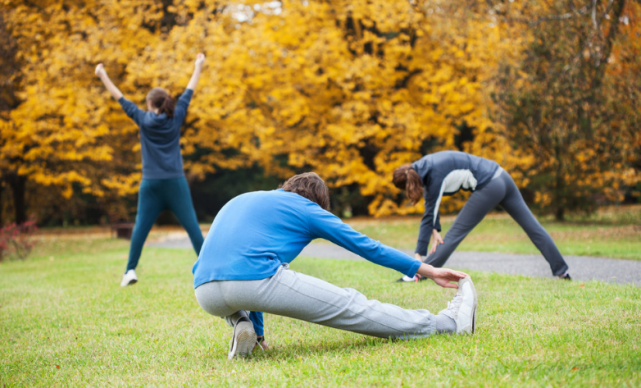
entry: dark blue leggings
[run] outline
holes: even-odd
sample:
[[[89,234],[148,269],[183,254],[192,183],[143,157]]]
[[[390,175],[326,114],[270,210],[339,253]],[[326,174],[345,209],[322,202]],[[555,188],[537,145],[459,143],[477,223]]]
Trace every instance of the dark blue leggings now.
[[[154,223],[161,212],[169,209],[177,218],[188,234],[197,256],[203,243],[203,237],[198,223],[193,205],[189,188],[185,177],[170,179],[143,179],[140,185],[138,201],[138,207],[135,225],[133,230],[128,262],[126,270],[136,269],[144,243]]]

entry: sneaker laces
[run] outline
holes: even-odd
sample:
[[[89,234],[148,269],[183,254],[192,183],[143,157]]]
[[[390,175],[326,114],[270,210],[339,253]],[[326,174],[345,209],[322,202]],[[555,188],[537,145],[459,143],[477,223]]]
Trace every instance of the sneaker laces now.
[[[448,302],[448,306],[446,310],[447,311],[452,311],[455,317],[456,316],[457,316],[458,311],[463,301],[463,296],[462,294],[457,292],[457,293],[452,300]]]
[[[265,337],[263,336],[257,336],[256,345],[264,352],[265,350],[261,343],[265,341]]]

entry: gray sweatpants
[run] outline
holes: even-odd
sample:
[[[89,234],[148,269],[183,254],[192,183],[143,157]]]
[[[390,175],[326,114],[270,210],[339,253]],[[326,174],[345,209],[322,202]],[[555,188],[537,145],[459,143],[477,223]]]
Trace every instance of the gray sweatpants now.
[[[223,318],[228,318],[244,310],[264,312],[289,317],[339,329],[382,338],[400,338],[404,339],[426,337],[436,330],[436,316],[425,310],[407,310],[394,305],[368,299],[358,291],[348,288],[340,288],[322,280],[290,270],[285,263],[274,276],[265,279],[246,281],[213,281],[196,287],[195,294],[199,304],[207,313]]]
[[[499,176],[490,181],[486,186],[472,194],[455,220],[452,226],[447,232],[442,245],[438,245],[436,251],[425,259],[425,263],[438,267],[442,267],[459,244],[467,235],[484,217],[488,212],[500,204],[522,228],[550,265],[552,271],[555,276],[562,275],[568,270],[568,266],[549,234],[539,223],[525,203],[516,185],[511,177],[506,171],[502,171]]]

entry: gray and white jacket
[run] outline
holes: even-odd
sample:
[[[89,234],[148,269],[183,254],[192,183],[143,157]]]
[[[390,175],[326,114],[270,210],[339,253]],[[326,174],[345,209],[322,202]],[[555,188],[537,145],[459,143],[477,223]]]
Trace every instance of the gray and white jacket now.
[[[466,153],[455,151],[444,151],[427,155],[412,164],[412,168],[418,173],[424,184],[425,212],[421,222],[418,241],[415,252],[425,257],[433,228],[440,232],[441,228],[438,211],[443,196],[452,195],[460,190],[474,191],[482,188],[489,182],[500,167],[496,162]]]

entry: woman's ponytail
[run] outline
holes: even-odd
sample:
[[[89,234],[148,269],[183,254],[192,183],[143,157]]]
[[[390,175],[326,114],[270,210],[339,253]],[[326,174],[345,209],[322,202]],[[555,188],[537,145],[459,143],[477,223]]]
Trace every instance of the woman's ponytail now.
[[[175,100],[168,94],[166,90],[156,87],[149,92],[147,96],[147,101],[150,101],[153,107],[157,108],[159,114],[165,113],[168,118],[174,117]]]
[[[423,192],[423,184],[421,179],[417,172],[411,167],[411,164],[405,164],[396,169],[393,174],[393,184],[398,188],[402,190],[406,190],[407,197],[415,204],[421,199]]]

